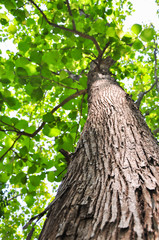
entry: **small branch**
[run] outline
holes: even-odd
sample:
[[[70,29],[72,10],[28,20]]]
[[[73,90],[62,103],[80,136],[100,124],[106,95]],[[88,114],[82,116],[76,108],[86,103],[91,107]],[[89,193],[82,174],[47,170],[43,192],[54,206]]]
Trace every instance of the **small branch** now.
[[[158,132],[159,134],[159,128],[156,128],[153,132],[153,133],[155,136]]]
[[[14,129],[14,130],[9,129],[5,129],[5,130],[0,128],[1,133],[2,132],[6,132],[4,133],[9,132],[17,132],[18,134],[18,131]]]
[[[82,90],[78,91],[77,92],[71,95],[64,100],[51,111],[52,114],[59,108],[65,104],[72,99],[74,99],[76,97],[87,93],[87,89]]]
[[[108,47],[110,44],[110,42],[107,42],[103,50],[102,49],[102,53],[100,57],[101,59],[102,57],[103,56],[105,51]]]
[[[42,15],[48,24],[52,26],[60,29],[66,31],[71,32],[78,35],[83,38],[91,40],[94,43],[99,54],[100,55],[102,54],[102,50],[101,50],[99,45],[95,38],[94,37],[78,31],[74,29],[70,29],[60,25],[50,22],[50,21],[44,13],[33,0],[29,0],[29,2],[31,2],[39,11]]]
[[[58,110],[56,109],[58,109],[64,105],[65,104],[72,99],[74,99],[74,98],[83,94],[86,94],[87,93],[87,89],[82,90],[78,91],[77,92],[71,95],[65,99],[53,109],[51,111],[52,114]],[[32,134],[24,132],[25,131],[17,133],[21,136],[22,135],[24,135],[29,137],[33,137],[36,136],[37,133],[42,130],[43,127],[45,126],[46,122],[42,122],[42,123],[37,130],[33,133]]]
[[[9,199],[7,199],[7,203],[8,202],[24,194],[19,194]]]
[[[139,107],[143,98],[145,94],[145,92],[140,92],[138,96],[138,98],[136,102],[135,103],[139,109]]]
[[[13,148],[15,144],[21,136],[20,134],[15,140],[10,148],[0,157],[0,162],[11,149],[12,151],[12,147]]]
[[[7,152],[3,154],[3,155],[0,159],[1,161],[5,155],[11,150],[16,142],[22,135],[27,136],[33,138],[35,136],[36,136],[37,133],[41,131],[44,126],[45,126],[46,122],[42,122],[41,124],[34,133],[31,134],[24,131],[18,131],[15,129],[16,134],[17,132],[18,137],[14,142],[11,147],[7,150]],[[54,108],[51,111],[52,114],[58,110],[56,109],[58,109],[64,105],[69,101],[72,99],[73,99],[79,96],[87,93],[87,89],[85,89],[83,90],[77,91],[77,92],[71,95],[65,99],[59,104]]]
[[[78,89],[77,88],[73,88],[65,85],[61,83],[55,81],[55,80],[44,77],[43,78],[45,79],[53,82],[62,87],[69,89],[76,90],[77,92]]]
[[[74,21],[72,13],[69,2],[70,1],[66,0],[66,2],[69,14],[72,18],[73,30],[77,30],[76,29],[75,21]]]

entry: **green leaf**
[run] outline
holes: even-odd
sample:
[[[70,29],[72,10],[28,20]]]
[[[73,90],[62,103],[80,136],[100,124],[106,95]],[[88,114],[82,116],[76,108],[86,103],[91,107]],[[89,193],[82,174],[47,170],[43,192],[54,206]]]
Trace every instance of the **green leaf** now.
[[[4,85],[8,85],[11,81],[10,80],[6,78],[2,78],[1,80],[0,78],[0,82],[4,83],[2,84]]]
[[[140,35],[140,37],[143,41],[148,42],[149,42],[154,38],[155,32],[153,28],[148,28],[144,30],[143,30]]]
[[[143,47],[143,43],[138,39],[136,39],[133,44],[133,48],[136,50],[138,50],[142,48]]]
[[[24,52],[24,53],[28,51],[30,47],[30,43],[23,41],[21,41],[18,45],[18,49],[23,52]]]
[[[41,86],[41,84],[42,80],[40,76],[38,77],[37,75],[36,77],[32,77],[30,81],[31,86],[35,88],[37,88]]]
[[[38,186],[40,183],[40,179],[41,181],[40,176],[36,175],[38,176],[30,176],[29,179],[32,185],[34,186]]]
[[[2,25],[6,25],[9,21],[9,19],[7,15],[8,14],[0,13],[0,22]]]
[[[122,41],[126,43],[127,44],[131,44],[132,42],[132,36],[131,35],[127,33],[127,34],[124,35],[122,39]]]
[[[6,136],[5,141],[5,147],[9,149],[12,145],[13,144],[13,140],[8,136]]]
[[[36,172],[37,168],[36,165],[32,165],[32,166],[28,168],[28,174],[32,174]]]
[[[42,59],[42,53],[41,52],[33,51],[32,51],[30,55],[30,60],[36,63],[40,64]]]
[[[20,67],[22,67],[24,70],[21,71],[27,70],[23,68],[30,63],[29,60],[23,57],[21,57],[15,60],[15,64],[17,68]],[[20,72],[20,69],[19,70]]]
[[[116,32],[114,27],[108,27],[108,29],[106,31],[106,36],[109,37],[114,37],[112,38],[116,37]]]
[[[77,61],[81,59],[82,55],[82,53],[81,49],[75,49],[71,51],[71,55],[72,57],[73,58]]]
[[[41,88],[36,88],[38,89],[34,89],[31,94],[31,98],[35,101],[38,101],[42,99],[43,97],[43,92]]]
[[[43,61],[49,65],[50,64],[57,64],[57,63],[59,60],[59,53],[56,51],[51,51],[49,52],[45,52],[42,58]]]
[[[36,128],[35,126],[30,126],[25,129],[26,132],[31,134],[35,132]]]
[[[62,80],[68,77],[68,73],[65,71],[61,71],[60,74],[60,80]]]
[[[79,79],[79,83],[85,88],[87,88],[87,77],[83,76]]]
[[[12,176],[11,181],[12,184],[16,184],[20,183],[25,184],[26,182],[26,174],[23,172],[19,172],[21,173],[16,174],[18,175]]]
[[[10,118],[7,116],[2,116],[0,120],[5,123],[9,125],[13,125],[12,122],[11,118]]]
[[[48,172],[47,176],[47,180],[50,182],[54,182],[55,180],[55,173],[53,171],[49,171],[51,172]]]
[[[25,69],[22,67],[17,67],[16,71],[18,76],[21,76],[19,77],[23,76],[27,76],[28,75],[26,69]]]
[[[131,28],[132,32],[133,32],[137,35],[141,32],[142,28],[143,27],[139,24],[134,24]]]
[[[8,32],[12,34],[15,34],[17,30],[17,27],[15,25],[11,24],[10,24],[8,28]]]
[[[106,12],[106,13],[108,16],[112,14],[112,9],[108,9]]]
[[[56,137],[60,135],[61,132],[62,131],[57,128],[51,128],[47,125],[45,125],[43,129],[43,134],[49,137]]]
[[[1,172],[0,177],[0,182],[3,183],[7,182],[10,176],[6,173],[4,172],[5,173]]]
[[[20,153],[23,157],[27,155],[28,154],[28,150],[26,146],[25,146],[20,149]]]
[[[94,30],[100,32],[98,33],[102,33],[105,32],[106,28],[106,25],[104,20],[102,19],[100,19],[98,18],[93,25],[93,28]]]
[[[9,11],[13,9],[16,9],[16,4],[14,0],[6,0],[8,1],[4,1],[5,6]]]
[[[57,9],[60,10],[63,8],[63,3],[61,2],[60,1],[57,5]]]
[[[48,113],[43,116],[43,121],[46,122],[53,122],[54,120],[54,115],[53,117],[52,113]]]
[[[9,97],[5,99],[5,101],[8,107],[10,107],[12,109],[17,110],[20,106],[20,104],[18,100],[12,97]]]
[[[33,204],[34,202],[34,199],[32,195],[27,195],[24,200],[25,200],[26,203],[29,209]]]
[[[15,127],[19,129],[19,130],[24,129],[28,127],[28,122],[25,120],[19,120],[15,125]]]

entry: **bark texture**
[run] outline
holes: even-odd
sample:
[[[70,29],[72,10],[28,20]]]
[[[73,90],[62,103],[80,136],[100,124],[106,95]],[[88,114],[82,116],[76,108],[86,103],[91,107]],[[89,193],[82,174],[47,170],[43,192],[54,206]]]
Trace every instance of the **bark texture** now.
[[[77,147],[68,167],[68,171],[59,189],[53,205],[48,215],[39,238],[41,240],[128,240],[130,239],[159,240],[159,146],[145,122],[140,112],[128,95],[124,91],[111,76],[108,70],[111,64],[106,58],[102,68],[94,67],[88,75],[88,117]]]

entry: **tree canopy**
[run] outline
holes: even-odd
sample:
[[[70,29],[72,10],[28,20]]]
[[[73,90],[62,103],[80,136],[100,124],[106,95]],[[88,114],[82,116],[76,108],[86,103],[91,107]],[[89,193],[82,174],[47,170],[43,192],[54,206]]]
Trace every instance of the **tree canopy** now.
[[[27,0],[0,0],[0,22],[1,26],[0,35],[0,42],[10,41],[14,43],[17,49],[16,53],[12,51],[7,51],[7,59],[0,55],[0,190],[0,213],[1,217],[0,226],[0,238],[5,239],[20,239],[25,238],[32,226],[25,231],[20,230],[31,217],[40,213],[53,198],[54,192],[67,170],[67,162],[60,149],[70,152],[74,151],[87,117],[87,75],[92,61],[110,56],[114,59],[115,63],[111,69],[113,75],[120,84],[132,97],[140,109],[148,125],[156,137],[159,137],[159,110],[158,106],[159,102],[158,61],[158,38],[159,34],[153,25],[141,25],[135,22],[128,33],[123,31],[124,21],[127,15],[131,14],[133,10],[132,2],[125,0],[120,1],[106,0],[83,0],[79,1],[75,0],[66,1],[58,0]],[[38,236],[43,220],[36,227],[34,234],[34,240]]]

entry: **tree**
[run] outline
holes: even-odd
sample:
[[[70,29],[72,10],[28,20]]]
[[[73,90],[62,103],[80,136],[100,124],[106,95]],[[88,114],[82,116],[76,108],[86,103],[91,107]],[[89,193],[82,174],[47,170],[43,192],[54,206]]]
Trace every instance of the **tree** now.
[[[158,199],[159,195],[158,180],[159,163],[158,158],[159,148],[157,142],[145,122],[144,116],[149,126],[155,134],[159,134],[157,125],[159,113],[158,105],[158,81],[157,72],[158,66],[157,57],[158,35],[153,26],[142,26],[138,24],[134,24],[131,29],[131,33],[124,33],[122,29],[126,14],[130,14],[132,10],[132,3],[125,1],[70,1],[15,1],[1,1],[7,10],[0,17],[4,32],[2,36],[4,41],[10,36],[17,45],[17,53],[8,52],[8,60],[1,57],[0,104],[1,108],[0,127],[2,141],[1,145],[0,160],[2,189],[6,188],[6,192],[2,191],[1,215],[5,217],[1,222],[2,228],[1,238],[15,236],[17,226],[26,222],[31,217],[26,215],[30,213],[34,216],[27,225],[30,239],[32,234],[35,240],[38,236],[43,223],[36,225],[36,229],[33,234],[35,224],[28,227],[34,220],[39,220],[47,212],[47,219],[41,232],[39,239],[159,239],[158,225],[159,219]],[[46,199],[51,201],[51,197],[46,190],[46,176],[48,181],[53,182],[63,181],[53,202],[42,212],[42,208],[46,207]],[[131,98],[119,85],[123,86],[122,79],[134,79],[133,87],[129,89],[136,104]],[[22,239],[22,233],[16,233],[16,239]],[[26,203],[25,207],[20,205],[19,199]],[[15,211],[19,211],[19,216],[13,216]],[[87,112],[87,96],[88,98],[88,115]],[[143,112],[143,118],[138,108]],[[7,229],[3,227],[5,222]]]

